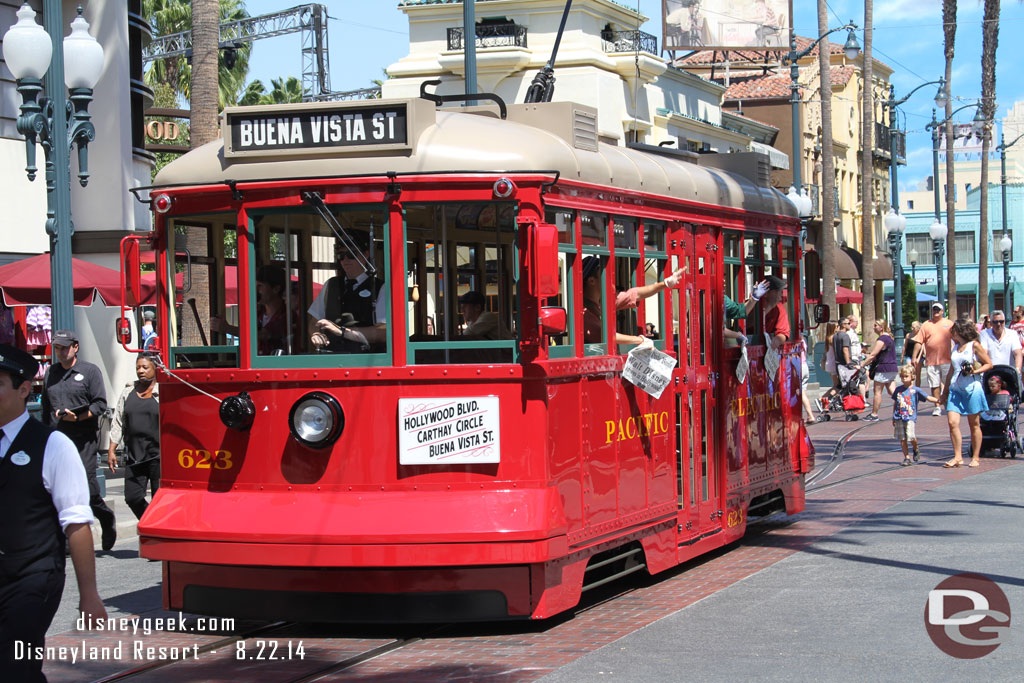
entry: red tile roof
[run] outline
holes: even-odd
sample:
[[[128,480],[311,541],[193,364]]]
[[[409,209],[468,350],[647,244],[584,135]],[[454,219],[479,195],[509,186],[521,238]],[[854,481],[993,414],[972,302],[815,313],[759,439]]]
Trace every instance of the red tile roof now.
[[[738,74],[734,72],[730,74],[730,84],[724,95],[724,100],[776,99],[789,98],[791,93],[791,81],[788,74],[762,74],[758,72],[745,71]],[[830,70],[832,86],[845,86],[856,71],[853,66],[833,66]],[[715,81],[724,84],[724,77],[714,79]],[[801,92],[806,87],[802,85]]]

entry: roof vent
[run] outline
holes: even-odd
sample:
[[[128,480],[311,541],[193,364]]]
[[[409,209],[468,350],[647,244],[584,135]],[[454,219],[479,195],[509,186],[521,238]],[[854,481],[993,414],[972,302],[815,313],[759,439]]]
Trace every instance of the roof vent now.
[[[759,187],[771,188],[771,163],[768,156],[759,152],[741,152],[725,154],[708,154],[700,155],[698,161],[699,166],[715,168],[746,178]]]
[[[590,151],[598,151],[597,112],[595,108],[571,102],[550,102],[544,103],[512,104],[508,106],[508,120],[538,128],[554,134],[575,148]]]

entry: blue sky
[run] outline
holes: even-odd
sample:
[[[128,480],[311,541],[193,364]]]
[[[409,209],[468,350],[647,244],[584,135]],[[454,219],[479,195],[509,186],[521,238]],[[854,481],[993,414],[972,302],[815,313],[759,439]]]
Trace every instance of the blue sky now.
[[[405,14],[398,9],[398,0],[321,0],[328,8],[332,89],[341,90],[368,87],[372,80],[382,78],[382,69],[408,54],[408,26]],[[874,3],[875,57],[891,66],[898,98],[922,83],[939,78],[944,70],[941,0],[879,0]],[[962,104],[980,96],[981,21],[984,13],[981,0],[960,0],[952,89],[953,100],[963,99]],[[998,117],[1002,117],[1013,101],[1024,100],[1024,78],[1015,62],[1020,49],[1015,39],[1024,28],[1024,4],[1015,0],[1003,0],[997,66]],[[912,189],[931,173],[931,142],[923,127],[930,119],[935,87],[924,87],[902,106],[908,132],[908,166],[900,172],[900,188]],[[300,40],[296,34],[256,42],[250,62],[250,78],[260,78],[267,86],[273,77],[301,74]],[[863,26],[863,1],[830,0],[830,26],[837,26],[851,19]],[[797,33],[809,37],[817,31],[816,4],[815,0],[793,0]],[[661,0],[618,0],[629,6],[636,6],[651,19],[641,28],[661,37]],[[299,1],[247,0],[245,5],[251,15],[265,14],[295,5]],[[969,108],[956,117],[968,122],[973,114]],[[837,32],[837,43],[844,37]]]

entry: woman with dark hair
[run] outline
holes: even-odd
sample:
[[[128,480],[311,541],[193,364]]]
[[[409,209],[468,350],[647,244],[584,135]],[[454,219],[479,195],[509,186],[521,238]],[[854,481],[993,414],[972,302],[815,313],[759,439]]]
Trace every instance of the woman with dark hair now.
[[[953,323],[951,330],[953,345],[950,370],[945,383],[941,400],[947,402],[947,417],[953,449],[953,459],[944,464],[947,469],[962,466],[962,438],[960,430],[961,415],[967,416],[971,434],[971,458],[970,467],[978,467],[982,441],[982,433],[980,425],[980,414],[988,409],[982,379],[985,372],[993,367],[987,352],[978,339],[979,335],[975,323],[969,319],[961,318]]]
[[[136,363],[137,382],[127,385],[119,398],[114,412],[108,447],[108,465],[112,474],[116,469],[116,449],[123,444],[126,470],[125,475],[124,495],[127,505],[139,520],[148,506],[145,497],[147,486],[154,496],[159,486],[160,471],[159,420],[159,393],[157,389],[155,361],[151,355],[144,353],[138,356]]]
[[[888,322],[882,318],[874,322],[873,329],[878,337],[871,351],[863,358],[858,367],[862,369],[866,367],[870,367],[869,376],[874,383],[872,399],[872,409],[866,421],[876,421],[880,419],[878,415],[881,405],[883,393],[890,395],[895,391],[898,366],[896,362],[895,341],[892,336]]]
[[[257,311],[257,355],[275,355],[288,352],[288,331],[285,295],[287,284],[287,277],[283,269],[275,265],[262,265],[255,272]],[[215,316],[210,319],[210,330],[238,336],[239,330],[238,326],[229,324],[221,317]],[[298,311],[293,308],[293,344],[299,344],[301,340]],[[293,348],[293,353],[299,350]]]

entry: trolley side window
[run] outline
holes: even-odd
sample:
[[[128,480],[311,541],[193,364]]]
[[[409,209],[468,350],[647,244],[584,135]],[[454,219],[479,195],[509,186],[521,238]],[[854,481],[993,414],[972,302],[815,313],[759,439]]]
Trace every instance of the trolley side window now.
[[[786,288],[782,293],[779,305],[783,307],[788,317],[789,323],[788,333],[789,341],[795,341],[796,309],[795,305],[796,289],[799,285],[795,261],[782,258],[784,253],[791,254],[790,258],[795,258],[795,244],[792,238],[786,238],[775,235],[749,233],[743,236],[743,268],[745,291],[750,292],[756,284],[768,276],[773,276],[783,279],[786,283]],[[751,344],[762,345],[766,344],[764,325],[765,310],[763,304],[759,304],[751,311],[746,320],[747,335]]]
[[[665,246],[665,223],[658,221],[644,220],[642,227],[643,231],[643,271],[641,284],[649,285],[662,281],[667,274],[667,254]],[[665,295],[662,293],[643,300],[640,309],[643,334],[653,339],[656,348],[665,350],[665,335],[663,329]]]
[[[747,295],[743,274],[742,234],[734,231],[723,231],[723,238],[724,295],[733,301],[741,305],[746,301]],[[726,328],[743,333],[746,326],[745,318],[729,319],[725,321]],[[725,341],[727,346],[736,346],[735,340],[727,339]]]
[[[545,211],[546,222],[557,227],[559,238],[559,295],[547,298],[542,304],[546,306],[555,306],[565,308],[567,312],[567,328],[565,334],[548,336],[549,356],[554,359],[574,356],[575,318],[572,313],[573,289],[573,268],[578,256],[575,246],[575,236],[577,216],[575,210],[549,207]]]
[[[639,239],[639,223],[638,219],[615,216],[612,223],[615,248],[615,284],[616,300],[615,311],[616,331],[631,336],[641,335],[643,331],[638,308],[644,305],[644,301],[639,298],[635,301],[628,295],[644,283],[645,274],[641,266]],[[633,348],[634,344],[618,344],[618,353],[626,353]],[[618,306],[621,299],[623,303],[621,310]]]
[[[517,360],[518,309],[515,204],[507,202],[476,202],[472,203],[415,204],[405,205],[406,310],[410,362],[414,364],[511,363]]]
[[[610,254],[607,235],[608,215],[594,212],[580,212],[581,247],[582,291],[576,301],[577,310],[582,310],[584,355],[604,355],[608,353],[607,327],[605,323],[608,309],[614,316],[614,306],[608,305],[606,279]]]
[[[156,332],[168,338],[168,365],[173,368],[238,367],[237,336],[233,337],[213,331],[210,324],[212,318],[225,318],[237,320],[238,289],[236,213],[216,213],[175,217],[168,221],[168,282],[173,283],[162,305],[168,305],[169,330]]]
[[[254,293],[251,312],[254,365],[262,367],[291,367],[321,365],[352,367],[389,364],[388,322],[390,313],[387,248],[388,212],[383,205],[328,206],[330,222],[309,207],[250,211],[250,223],[254,237],[250,283]]]

